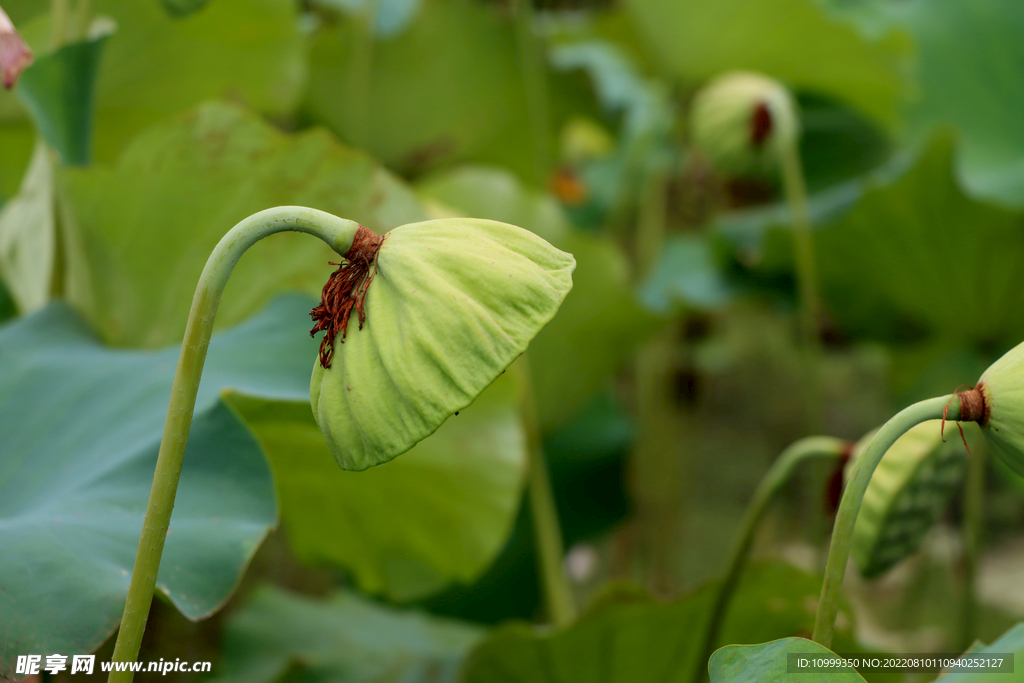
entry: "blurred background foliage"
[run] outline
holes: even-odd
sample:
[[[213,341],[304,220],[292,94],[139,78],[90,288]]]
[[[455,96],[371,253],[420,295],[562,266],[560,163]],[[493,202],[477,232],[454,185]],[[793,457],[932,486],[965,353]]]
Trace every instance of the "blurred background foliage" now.
[[[973,383],[985,367],[1024,336],[1024,7],[1011,0],[273,0],[3,0],[2,5],[37,56],[15,90],[0,92],[0,429],[0,520],[0,543],[45,579],[15,601],[19,568],[0,558],[0,675],[11,675],[15,654],[76,648],[108,659],[147,488],[169,377],[196,281],[211,248],[233,223],[265,207],[299,203],[351,218],[378,232],[428,218],[465,215],[520,224],[577,257],[574,289],[521,363],[409,454],[364,474],[337,471],[311,419],[305,388],[313,349],[303,317],[330,271],[330,250],[299,235],[280,235],[259,244],[242,260],[223,300],[200,432],[193,431],[188,458],[208,459],[182,480],[177,513],[196,550],[169,550],[141,659],[213,660],[216,681],[410,681],[683,680],[699,656],[701,632],[739,520],[756,484],[783,447],[810,433],[857,440],[905,404]],[[849,577],[836,651],[960,651],[976,637],[990,643],[1024,615],[1024,485],[991,460],[982,469],[983,510],[972,517],[965,484],[955,481],[918,549],[880,578]],[[799,339],[791,221],[776,173],[721,176],[692,145],[686,128],[692,97],[710,78],[738,69],[762,72],[792,89],[803,121],[800,141],[823,300],[814,383]],[[762,526],[718,644],[809,635],[836,499],[836,467],[823,463],[798,472]],[[524,481],[531,429],[541,433],[567,550],[565,572],[584,617],[553,634],[524,624],[545,620]],[[51,553],[54,524],[76,513],[94,519],[99,540]],[[536,426],[521,421],[523,402],[536,408]],[[23,436],[28,415],[42,441]]]

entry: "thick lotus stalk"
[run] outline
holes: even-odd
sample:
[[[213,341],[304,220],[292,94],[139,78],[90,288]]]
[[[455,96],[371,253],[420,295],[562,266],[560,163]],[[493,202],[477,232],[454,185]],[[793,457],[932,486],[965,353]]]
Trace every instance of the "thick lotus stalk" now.
[[[570,288],[575,260],[527,231],[502,223],[455,218],[399,227],[382,238],[351,221],[304,207],[280,207],[255,214],[237,224],[218,244],[207,263],[195,294],[175,375],[152,488],[113,661],[136,661],[146,623],[172,511],[201,375],[220,298],[232,270],[246,249],[263,237],[282,231],[301,231],[320,238],[342,257],[341,264],[324,287],[322,303],[312,311],[316,331],[327,332],[314,366],[311,388],[312,409],[333,455],[343,468],[358,470],[393,459],[436,430],[445,419],[467,405],[520,355],[534,335],[552,318]],[[127,683],[134,677],[131,671],[114,671],[108,681]],[[349,325],[354,310],[359,328]]]

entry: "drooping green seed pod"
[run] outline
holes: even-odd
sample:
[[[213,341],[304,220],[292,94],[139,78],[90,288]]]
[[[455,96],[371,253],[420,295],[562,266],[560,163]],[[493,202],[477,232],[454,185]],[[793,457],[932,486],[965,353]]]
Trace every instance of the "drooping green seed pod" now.
[[[310,392],[314,415],[332,453],[343,469],[362,470],[391,460],[437,429],[446,418],[464,408],[524,351],[532,338],[552,317],[571,288],[575,259],[530,232],[495,220],[443,219],[398,227],[381,238],[361,227],[344,261],[324,288],[322,303],[311,312],[317,324],[313,331],[326,331],[313,371]]]
[[[796,104],[787,89],[777,82],[760,74],[745,72],[733,72],[715,79],[698,92],[693,101],[690,116],[690,130],[692,142],[718,172],[728,175],[735,175],[755,170],[767,170],[778,164],[779,150],[796,144],[800,128]]]
[[[938,420],[924,422],[909,430],[890,447],[874,472],[864,496],[852,538],[851,554],[862,576],[869,579],[877,578],[919,549],[927,533],[935,524],[955,493],[966,472],[967,460],[963,446],[956,440],[943,441]],[[873,431],[859,442],[854,451],[855,460],[874,436]]]
[[[956,394],[961,403],[960,420],[977,422],[999,458],[1012,470],[1020,476],[1024,476],[1024,342],[1007,352],[984,372],[974,389]]]

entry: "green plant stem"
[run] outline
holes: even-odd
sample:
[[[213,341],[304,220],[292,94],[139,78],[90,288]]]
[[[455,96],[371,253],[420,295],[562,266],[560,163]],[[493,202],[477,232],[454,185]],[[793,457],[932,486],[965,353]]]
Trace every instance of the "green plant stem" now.
[[[548,98],[542,51],[534,31],[534,16],[532,0],[514,0],[514,20],[517,46],[526,95],[526,100],[534,148],[534,160],[538,183],[546,182],[551,162],[549,147],[548,112]]]
[[[945,396],[918,402],[901,411],[880,428],[865,450],[857,459],[843,494],[834,526],[821,594],[818,605],[812,640],[826,647],[830,647],[839,608],[840,593],[849,557],[853,531],[867,487],[874,472],[882,458],[896,440],[914,426],[928,420],[942,419],[944,409],[948,405],[947,420],[957,420],[960,412],[959,400],[954,396]]]
[[[56,50],[65,45],[67,41],[71,28],[71,15],[70,0],[51,0],[51,50]]]
[[[547,467],[537,413],[535,397],[532,385],[528,355],[524,352],[519,361],[523,384],[523,393],[521,413],[527,441],[530,509],[538,558],[538,568],[543,587],[548,616],[556,626],[564,626],[572,622],[576,616],[575,602],[563,568],[564,560],[563,538]]]
[[[305,232],[321,239],[339,254],[344,254],[350,247],[358,225],[327,213],[304,207],[278,207],[260,212],[241,221],[222,238],[207,261],[195,293],[171,390],[171,396],[153,482],[123,616],[112,661],[131,662],[137,658],[151,605],[164,544],[168,529],[201,376],[217,310],[224,288],[235,265],[246,250],[263,237],[283,231]],[[134,673],[113,671],[108,678],[109,683],[130,683]]]
[[[964,567],[962,606],[963,613],[960,651],[966,651],[977,637],[978,607],[976,593],[977,572],[980,549],[980,538],[983,520],[984,494],[984,483],[986,467],[986,448],[982,445],[977,445],[970,453],[963,495],[964,518],[963,523],[964,555],[963,561]]]
[[[74,23],[74,27],[72,31],[72,36],[75,41],[85,40],[88,36],[89,28],[92,16],[93,3],[92,0],[79,0],[75,9]]]
[[[809,344],[817,345],[820,314],[820,305],[812,233],[806,187],[798,147],[795,142],[780,149],[780,161],[786,198],[790,209],[793,231],[795,264],[798,277],[802,333]]]
[[[797,468],[804,463],[819,459],[837,459],[852,446],[848,441],[832,437],[816,436],[798,440],[784,450],[759,483],[741,521],[738,534],[734,539],[729,558],[728,570],[717,591],[705,635],[701,658],[697,658],[692,683],[700,683],[707,676],[707,666],[729,607],[730,601],[746,563],[758,527],[770,502],[789,482]]]

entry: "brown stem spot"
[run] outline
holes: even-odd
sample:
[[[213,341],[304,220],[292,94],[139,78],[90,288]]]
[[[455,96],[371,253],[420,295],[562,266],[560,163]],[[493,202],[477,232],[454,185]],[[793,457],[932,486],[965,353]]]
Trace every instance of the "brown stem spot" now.
[[[320,331],[326,331],[320,345],[319,360],[324,369],[330,368],[334,350],[334,345],[339,333],[342,343],[346,336],[348,324],[352,311],[356,310],[361,330],[366,318],[364,307],[366,292],[377,270],[377,255],[385,238],[360,225],[349,250],[344,254],[342,263],[329,263],[339,266],[331,275],[323,289],[320,305],[312,309],[310,314],[315,323],[310,333],[311,337]]]

